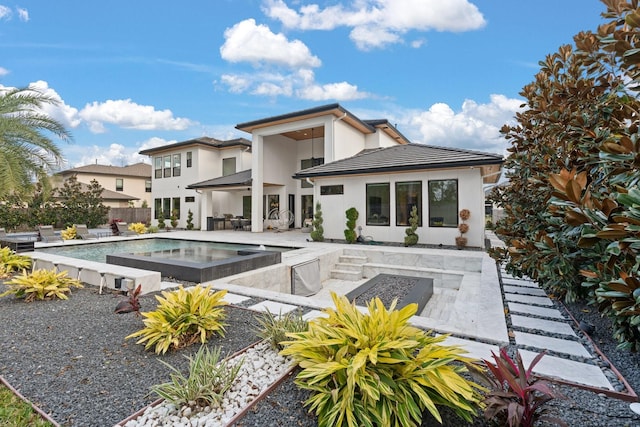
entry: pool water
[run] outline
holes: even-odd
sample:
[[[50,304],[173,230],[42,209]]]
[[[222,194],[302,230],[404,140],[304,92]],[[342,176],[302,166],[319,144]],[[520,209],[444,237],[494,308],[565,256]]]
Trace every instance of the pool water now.
[[[107,255],[111,255],[123,253],[157,258],[161,258],[194,262],[206,262],[229,258],[237,255],[237,250],[258,249],[259,246],[239,244],[155,238],[124,241],[117,241],[100,243],[80,244],[71,246],[44,248],[40,248],[36,250],[63,256],[97,262],[106,262]],[[267,246],[265,250],[281,252],[291,250],[291,248]]]

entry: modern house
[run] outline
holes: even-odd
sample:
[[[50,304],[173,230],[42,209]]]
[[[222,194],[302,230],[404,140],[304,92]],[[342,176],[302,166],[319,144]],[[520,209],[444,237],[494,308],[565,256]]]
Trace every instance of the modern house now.
[[[141,152],[153,156],[154,171],[153,184],[154,209],[172,210],[182,197],[192,199],[195,227],[211,229],[210,220],[226,215],[249,219],[251,232],[261,232],[266,228],[303,227],[313,216],[315,203],[320,202],[323,210],[324,236],[328,239],[344,239],[346,210],[354,206],[360,214],[357,224],[363,236],[369,236],[377,241],[403,242],[412,206],[416,206],[420,220],[417,232],[421,243],[453,245],[458,234],[459,212],[463,208],[471,211],[466,235],[469,246],[482,246],[484,237],[484,201],[483,184],[497,182],[501,171],[503,156],[466,150],[413,144],[386,120],[362,120],[337,103],[239,124],[235,128],[251,134],[251,140],[217,141],[210,138],[188,141]],[[183,158],[200,159],[188,177],[180,171],[176,180],[173,173],[175,155],[180,166]]]
[[[56,176],[61,177],[64,182],[72,176],[76,176],[77,181],[85,187],[94,179],[104,188],[102,196],[104,205],[113,208],[126,208],[132,204],[136,207],[141,207],[144,201],[148,206],[151,201],[151,165],[143,163],[138,163],[122,167],[93,164],[70,169],[57,173]]]

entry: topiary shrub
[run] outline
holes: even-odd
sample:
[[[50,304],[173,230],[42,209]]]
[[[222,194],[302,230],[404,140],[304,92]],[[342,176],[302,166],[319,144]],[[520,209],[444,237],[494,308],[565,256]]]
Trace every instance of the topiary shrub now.
[[[317,202],[316,205],[314,216],[312,223],[313,230],[311,231],[310,236],[313,241],[321,242],[324,241],[324,237],[323,232],[324,232],[322,224],[323,224],[323,220],[321,206],[320,202]]]
[[[174,229],[178,226],[177,210],[173,210],[170,217],[170,223],[173,229]]]
[[[188,213],[188,214],[186,222],[186,229],[189,230],[193,230],[194,226],[193,221],[193,213],[189,208]]]
[[[299,386],[312,392],[305,404],[318,416],[318,426],[416,426],[420,424],[423,412],[427,409],[439,422],[443,422],[436,405],[447,406],[467,422],[471,422],[478,408],[481,386],[460,376],[467,369],[462,362],[467,363],[473,360],[462,356],[459,347],[441,345],[446,336],[433,337],[407,323],[416,312],[417,304],[410,304],[399,310],[395,310],[396,300],[387,309],[378,297],[368,304],[368,313],[363,313],[345,297],[331,293],[336,309],[324,309],[328,317],[319,317],[309,322],[308,331],[286,334],[291,340],[282,342],[285,347],[280,354],[291,356],[301,369],[294,382]]]
[[[162,210],[161,209],[158,213],[157,222],[158,220],[158,225],[157,225],[159,229],[164,230],[166,226],[165,222],[165,218],[164,214]]]
[[[223,299],[227,292],[226,290],[211,293],[211,286],[204,287],[198,285],[185,290],[181,285],[177,290],[169,292],[162,292],[162,297],[155,296],[159,303],[155,311],[143,312],[145,328],[129,335],[125,339],[141,337],[136,343],[140,344],[145,343],[145,350],[154,347],[157,354],[164,353],[170,349],[179,349],[190,345],[198,341],[205,343],[215,332],[224,336],[224,324],[225,314],[223,306],[227,304]]]
[[[346,223],[346,228],[344,231],[345,238],[348,243],[355,243],[357,238],[356,232],[355,230],[356,226],[356,222],[359,216],[358,211],[353,206],[345,211],[347,220]]]
[[[404,242],[405,246],[412,246],[417,244],[419,237],[416,232],[419,222],[419,217],[417,211],[417,207],[413,205],[410,215],[409,221],[410,227],[405,229],[406,237],[405,235]]]

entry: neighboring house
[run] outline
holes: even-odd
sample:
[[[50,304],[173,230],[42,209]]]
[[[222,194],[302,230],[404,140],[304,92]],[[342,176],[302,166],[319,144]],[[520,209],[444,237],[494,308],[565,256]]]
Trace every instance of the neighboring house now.
[[[497,182],[503,161],[502,156],[466,150],[413,144],[386,120],[361,120],[337,103],[323,106],[239,124],[235,128],[252,134],[251,142],[245,140],[247,149],[227,147],[231,157],[241,158],[241,168],[222,170],[223,155],[214,156],[210,151],[222,150],[197,141],[216,141],[207,138],[179,143],[140,152],[154,156],[155,173],[153,184],[154,209],[172,209],[173,198],[191,197],[194,202],[194,225],[203,229],[208,219],[228,214],[251,219],[251,232],[261,232],[269,226],[286,227],[286,217],[294,217],[290,227],[301,227],[313,217],[315,202],[321,201],[326,239],[344,239],[347,208],[354,207],[361,213],[357,225],[362,227],[362,234],[378,241],[403,242],[411,206],[418,206],[420,225],[417,231],[421,243],[453,245],[458,232],[458,210],[466,208],[472,211],[467,235],[469,246],[482,246],[484,237],[484,203],[483,184]],[[164,177],[171,171],[173,155],[185,156],[189,151],[200,160],[188,178],[182,175],[179,180],[171,181]]]
[[[205,229],[207,217],[221,216],[225,213],[242,214],[242,199],[238,197],[228,197],[227,193],[217,194],[215,207],[213,204],[211,191],[204,193],[198,189],[190,188],[188,185],[214,177],[226,177],[251,166],[251,142],[243,138],[223,141],[207,137],[194,139],[145,150],[139,153],[151,157],[153,166],[152,177],[153,192],[152,215],[157,224],[158,214],[162,211],[168,225],[171,214],[175,211],[178,219],[178,227],[185,229],[188,211],[192,210],[194,229]],[[247,188],[243,187],[244,193],[248,194]]]
[[[93,164],[70,169],[55,174],[65,180],[69,179],[72,176],[76,176],[77,181],[83,184],[88,185],[92,180],[96,180],[105,190],[102,195],[104,201],[104,205],[113,208],[127,208],[132,202],[135,207],[141,207],[144,201],[150,206],[152,190],[151,185],[151,165],[143,163],[138,163],[131,165],[122,167]]]

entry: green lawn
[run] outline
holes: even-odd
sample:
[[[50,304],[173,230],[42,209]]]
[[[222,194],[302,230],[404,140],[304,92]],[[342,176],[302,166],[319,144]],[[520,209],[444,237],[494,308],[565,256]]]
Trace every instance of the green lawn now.
[[[21,400],[8,389],[4,385],[0,384],[0,426],[5,427],[53,427],[53,424],[44,420],[37,412],[32,409],[30,405]]]

